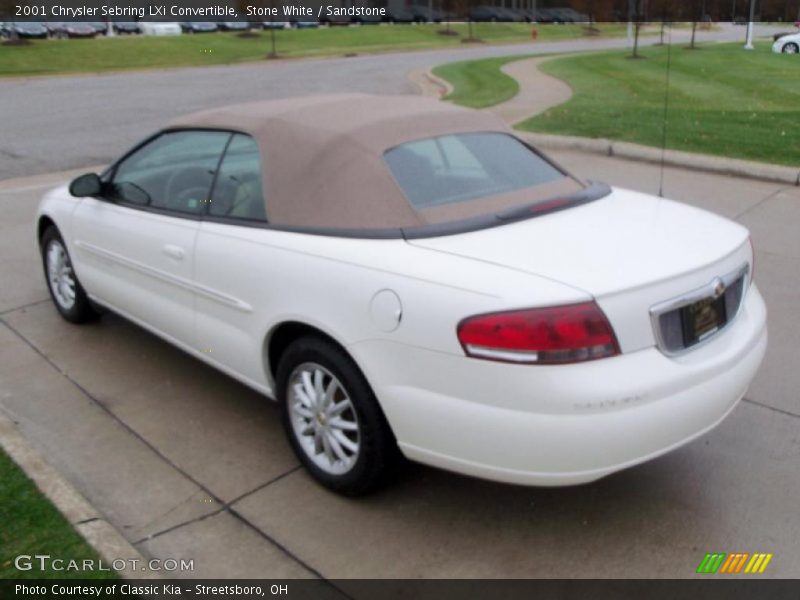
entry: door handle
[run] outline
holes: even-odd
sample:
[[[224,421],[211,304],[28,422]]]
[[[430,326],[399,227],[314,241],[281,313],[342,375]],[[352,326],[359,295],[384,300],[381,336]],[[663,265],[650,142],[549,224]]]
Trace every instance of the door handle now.
[[[168,244],[162,247],[162,251],[168,256],[176,260],[182,260],[185,256],[185,251],[182,247],[174,245]]]

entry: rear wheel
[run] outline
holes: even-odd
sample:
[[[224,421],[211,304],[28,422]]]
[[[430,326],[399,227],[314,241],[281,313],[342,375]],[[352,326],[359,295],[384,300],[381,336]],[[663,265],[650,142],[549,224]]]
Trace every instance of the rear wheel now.
[[[74,323],[83,323],[97,318],[99,314],[93,307],[74,271],[66,246],[57,229],[51,225],[44,233],[41,240],[41,251],[45,276],[51,297],[58,311],[64,319]]]
[[[782,51],[783,53],[792,54],[797,54],[800,48],[796,43],[791,42],[784,45]]]
[[[363,375],[353,361],[333,343],[318,337],[303,337],[292,343],[281,356],[277,372],[276,381],[284,428],[292,446],[299,459],[314,478],[333,491],[347,495],[361,495],[378,487],[398,462],[399,454],[394,437],[373,393]]]

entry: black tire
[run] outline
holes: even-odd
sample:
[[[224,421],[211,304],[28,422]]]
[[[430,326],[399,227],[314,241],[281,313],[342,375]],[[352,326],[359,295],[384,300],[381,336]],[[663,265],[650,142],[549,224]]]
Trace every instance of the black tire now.
[[[782,53],[792,54],[796,54],[800,51],[800,47],[795,43],[791,42],[784,45],[782,49]]]
[[[92,321],[98,318],[100,314],[94,307],[86,294],[75,273],[65,244],[56,227],[50,226],[45,231],[41,239],[40,244],[45,280],[53,302],[60,315],[67,321],[78,324]],[[48,274],[47,256],[53,244],[58,244],[63,249],[74,283],[74,301],[70,306],[66,306],[59,299],[52,286],[51,279]]]
[[[316,336],[306,336],[296,340],[288,346],[281,356],[276,373],[277,394],[285,432],[295,453],[310,474],[321,484],[334,492],[348,496],[358,496],[373,491],[385,483],[388,477],[398,466],[402,460],[395,438],[372,390],[360,370],[350,357],[332,342]],[[356,415],[359,429],[359,450],[355,462],[347,472],[340,474],[332,474],[323,470],[313,462],[302,446],[293,427],[288,390],[290,378],[297,368],[307,363],[314,363],[321,366],[337,378],[349,397]]]

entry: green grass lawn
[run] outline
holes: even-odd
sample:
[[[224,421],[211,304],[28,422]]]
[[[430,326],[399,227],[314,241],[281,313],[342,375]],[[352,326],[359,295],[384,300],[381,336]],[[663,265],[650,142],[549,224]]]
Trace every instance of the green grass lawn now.
[[[67,561],[89,559],[98,560],[98,556],[52,504],[40,493],[36,487],[4,452],[0,451],[0,579],[80,578],[89,579],[117,579],[116,575],[110,571],[87,572],[65,571],[41,571],[36,568],[29,571],[18,571],[13,564],[18,555],[47,555]]]
[[[673,45],[671,68],[666,143],[669,148],[795,166],[800,165],[800,59],[796,56],[772,54],[769,43],[758,43],[754,51],[746,51],[738,44],[703,45],[696,51]],[[568,56],[543,63],[542,70],[567,82],[575,92],[571,100],[519,125],[521,130],[621,140],[654,146],[661,146],[667,50],[664,46],[641,49],[644,59],[632,60],[627,52],[611,52]]]
[[[254,37],[241,37],[236,33],[212,33],[159,38],[139,36],[122,36],[84,40],[37,40],[23,46],[0,45],[0,76],[9,76],[96,72],[140,68],[155,68],[225,64],[263,60],[270,50],[270,32],[254,32]],[[277,51],[281,57],[306,57],[425,49],[443,47],[469,47],[461,41],[467,34],[467,24],[451,24],[451,29],[459,35],[439,35],[444,25],[391,25],[290,30],[276,31]],[[517,23],[481,23],[473,25],[473,35],[487,43],[517,43],[531,40],[531,25]],[[577,25],[539,25],[539,40],[548,41],[581,37],[587,34],[585,27]],[[624,36],[625,26],[614,24],[598,25],[601,36]]]
[[[523,57],[517,56],[508,56],[495,58],[470,61],[462,61],[439,66],[433,69],[434,74],[448,81],[453,87],[452,93],[447,96],[447,100],[465,106],[473,108],[485,108],[507,100],[515,96],[519,90],[519,86],[516,80],[503,73],[500,69],[507,63],[518,60]]]

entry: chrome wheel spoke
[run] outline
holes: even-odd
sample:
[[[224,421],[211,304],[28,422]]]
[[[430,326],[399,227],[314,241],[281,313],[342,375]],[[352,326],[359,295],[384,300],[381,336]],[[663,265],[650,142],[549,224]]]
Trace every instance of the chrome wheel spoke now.
[[[339,418],[329,420],[330,427],[336,429],[346,431],[358,431],[358,425],[354,422],[346,420]]]
[[[350,457],[346,454],[341,445],[333,434],[328,434],[328,440],[329,444],[333,451],[335,453],[339,460],[348,461]]]
[[[336,459],[333,452],[330,441],[331,435],[325,432],[321,437],[322,439],[322,443],[325,455],[332,465]]]
[[[329,409],[328,413],[331,418],[337,417],[343,413],[346,410],[352,406],[348,398],[335,404]]]
[[[292,404],[292,411],[296,414],[305,419],[311,421],[314,417],[313,413],[306,407],[309,405],[305,405],[301,402],[296,402]]]
[[[322,402],[322,408],[325,409],[330,406],[333,401],[336,392],[339,388],[337,383],[335,379],[331,379],[327,387],[324,391]]]
[[[312,374],[308,371],[303,371],[302,376],[302,381],[303,389],[307,396],[312,399],[315,397],[314,386],[312,380]]]
[[[314,404],[313,400],[306,392],[304,385],[299,383],[294,385],[294,391],[297,397],[301,401],[302,405],[312,410]]]
[[[325,396],[325,392],[323,388],[323,384],[324,374],[320,369],[315,369],[313,378],[314,382],[313,387],[318,403]]]
[[[332,434],[340,444],[351,452],[355,454],[358,450],[358,445],[345,436],[341,431],[337,430],[333,430]]]

